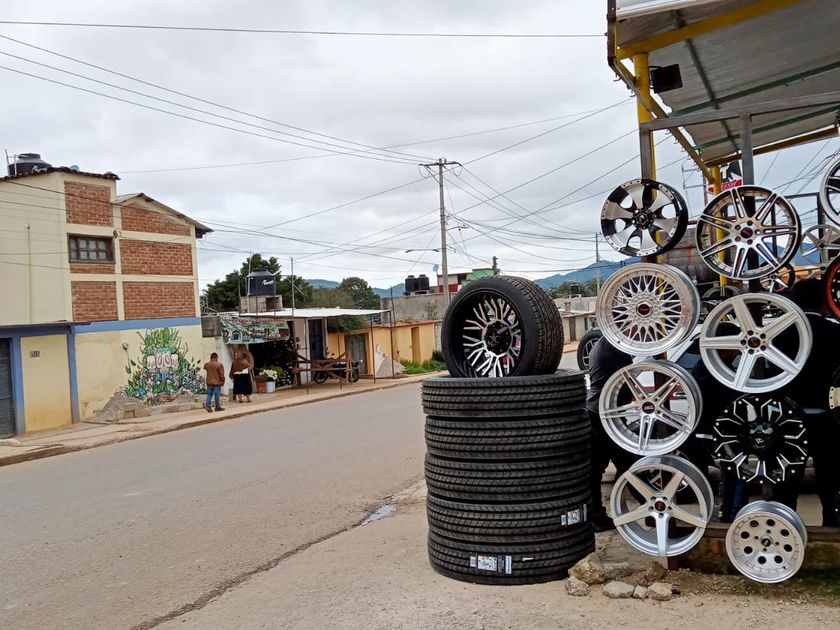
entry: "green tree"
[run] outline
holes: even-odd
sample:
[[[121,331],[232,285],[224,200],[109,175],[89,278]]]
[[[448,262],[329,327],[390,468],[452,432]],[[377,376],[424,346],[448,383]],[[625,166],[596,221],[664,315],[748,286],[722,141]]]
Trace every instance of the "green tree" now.
[[[343,291],[349,295],[352,301],[351,307],[362,309],[378,309],[380,305],[380,299],[370,286],[364,279],[357,277],[349,277],[342,280],[338,287],[338,289]]]
[[[326,308],[356,308],[350,295],[339,287],[337,288],[317,288],[312,291],[312,306]],[[327,319],[328,332],[345,332],[363,329],[368,326],[364,318],[355,316],[345,316],[331,317]]]
[[[294,286],[295,299],[294,304],[297,308],[307,307],[312,305],[313,287],[304,279],[299,276],[284,276],[277,281],[277,294],[282,296],[283,308],[287,309],[292,307],[292,287]]]
[[[597,295],[597,283],[595,278],[584,282],[580,282],[566,281],[557,286],[552,288],[548,293],[554,298],[568,298],[571,294],[573,297],[579,294],[584,297],[589,297]]]

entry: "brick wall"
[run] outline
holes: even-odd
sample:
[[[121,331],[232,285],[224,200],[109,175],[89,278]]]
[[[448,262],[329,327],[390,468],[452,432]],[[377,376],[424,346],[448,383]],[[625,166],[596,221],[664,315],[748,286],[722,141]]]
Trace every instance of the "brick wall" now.
[[[70,273],[89,274],[115,274],[115,263],[94,263],[72,262],[70,264]]]
[[[138,240],[120,240],[120,256],[122,273],[136,275],[178,275],[193,276],[193,260],[191,246],[186,244],[166,243]]]
[[[121,213],[123,230],[189,236],[190,232],[190,227],[178,222],[174,219],[159,213],[135,206],[122,207]]]
[[[116,283],[107,281],[72,281],[71,290],[73,306],[73,318],[77,321],[93,321],[116,320],[118,316],[116,292]]]
[[[65,195],[65,204],[68,223],[104,226],[113,226],[113,212],[111,204],[111,194],[110,187],[67,181],[64,183]]]
[[[195,285],[191,282],[124,282],[123,286],[125,319],[137,319],[171,317],[193,317],[197,316],[195,301]]]

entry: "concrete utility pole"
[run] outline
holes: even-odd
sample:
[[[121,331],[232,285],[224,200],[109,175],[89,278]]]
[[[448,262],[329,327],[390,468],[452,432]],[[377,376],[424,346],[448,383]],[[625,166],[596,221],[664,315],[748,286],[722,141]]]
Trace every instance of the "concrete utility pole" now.
[[[601,278],[600,262],[599,249],[599,235],[596,231],[595,236],[595,250],[596,272],[596,295],[600,292]]]
[[[444,191],[444,180],[443,178],[444,166],[457,165],[461,166],[460,163],[449,161],[444,158],[439,158],[436,163],[422,165],[428,169],[436,165],[438,169],[439,197],[440,201],[440,221],[441,243],[441,265],[443,277],[443,290],[445,297],[447,303],[451,300],[449,285],[447,253],[446,226],[446,215]]]
[[[292,311],[292,315],[294,318],[295,304],[295,287],[294,264],[294,259],[290,256],[290,268],[291,276],[290,274],[291,291],[291,295],[292,305],[291,303]]]

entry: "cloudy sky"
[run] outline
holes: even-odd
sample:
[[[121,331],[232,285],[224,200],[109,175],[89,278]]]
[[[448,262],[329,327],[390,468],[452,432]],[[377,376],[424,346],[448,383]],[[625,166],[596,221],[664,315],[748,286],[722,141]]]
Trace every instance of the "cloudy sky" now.
[[[606,66],[604,38],[543,39],[366,37],[171,31],[0,25],[0,39],[2,147],[10,153],[38,152],[53,165],[77,164],[85,171],[118,173],[120,193],[141,191],[215,228],[198,246],[202,285],[230,272],[251,251],[280,257],[287,273],[293,256],[297,275],[338,280],[356,274],[383,288],[399,282],[408,274],[430,273],[440,254],[429,250],[439,244],[437,183],[419,164],[442,157],[464,164],[446,172],[450,268],[486,267],[494,254],[505,271],[536,278],[593,263],[599,211],[608,190],[638,175],[635,109],[626,90]],[[606,3],[569,0],[480,0],[409,2],[315,0],[303,2],[193,0],[128,2],[44,0],[4,6],[4,20],[54,21],[348,31],[602,34]],[[757,159],[758,179],[771,186],[783,184],[837,149],[835,140]],[[663,134],[658,151],[659,179],[680,188],[700,184],[697,171],[682,173],[679,147]],[[126,75],[118,76],[25,45],[32,45]],[[687,189],[694,213],[703,205],[699,189]],[[603,245],[601,253],[615,260],[620,256]]]

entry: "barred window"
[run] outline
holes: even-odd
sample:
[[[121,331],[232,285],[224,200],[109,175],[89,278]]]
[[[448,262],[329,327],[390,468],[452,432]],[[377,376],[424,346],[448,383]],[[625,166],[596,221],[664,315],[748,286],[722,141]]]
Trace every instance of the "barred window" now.
[[[75,262],[114,262],[114,256],[113,239],[105,237],[73,236],[69,236],[69,260]]]

